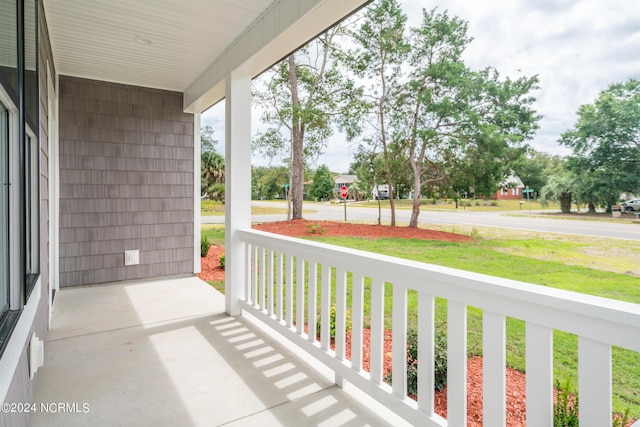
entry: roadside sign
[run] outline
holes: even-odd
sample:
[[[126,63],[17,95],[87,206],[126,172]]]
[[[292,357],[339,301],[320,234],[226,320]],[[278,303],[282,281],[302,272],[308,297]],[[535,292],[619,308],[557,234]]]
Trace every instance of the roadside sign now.
[[[346,199],[348,195],[348,189],[344,184],[341,188],[341,190],[340,194],[343,199]]]
[[[535,191],[532,189],[525,189],[521,191],[524,193],[531,193]]]

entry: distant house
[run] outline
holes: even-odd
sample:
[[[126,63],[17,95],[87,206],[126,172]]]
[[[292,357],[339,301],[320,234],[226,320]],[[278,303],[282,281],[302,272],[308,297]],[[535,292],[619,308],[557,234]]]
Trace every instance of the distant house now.
[[[360,182],[357,177],[356,175],[338,175],[333,178],[335,183],[334,188],[334,192],[338,194],[340,193],[341,188],[343,185],[347,187],[348,188],[351,184]]]
[[[511,171],[510,175],[503,180],[500,184],[500,187],[493,196],[490,197],[491,200],[518,200],[522,198],[522,191],[525,187],[525,186],[518,176],[512,171]]]

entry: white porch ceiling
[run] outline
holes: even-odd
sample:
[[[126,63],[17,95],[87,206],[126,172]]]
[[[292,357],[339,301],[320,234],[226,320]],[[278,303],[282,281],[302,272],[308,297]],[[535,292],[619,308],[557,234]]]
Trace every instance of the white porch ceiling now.
[[[49,28],[56,70],[60,74],[163,89],[182,91],[256,19],[269,7],[273,0],[44,0],[45,12]],[[152,43],[148,44],[140,43],[147,40]]]
[[[185,111],[201,112],[224,97],[224,80],[230,72],[241,69],[253,77],[370,0],[43,0],[57,74],[185,92]]]

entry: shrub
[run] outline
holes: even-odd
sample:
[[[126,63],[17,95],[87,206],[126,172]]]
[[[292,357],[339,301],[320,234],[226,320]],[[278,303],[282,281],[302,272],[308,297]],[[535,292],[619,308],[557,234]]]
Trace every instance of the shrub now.
[[[446,386],[447,378],[447,343],[446,334],[444,333],[445,325],[436,325],[435,331],[434,350],[434,367],[435,372],[434,389],[437,391],[442,389]],[[412,395],[417,396],[418,392],[418,334],[416,329],[409,329],[407,332],[407,392]],[[392,374],[390,373],[385,377],[385,381],[392,382]]]
[[[496,207],[500,205],[499,204],[498,201],[492,201],[490,204],[490,206]]]
[[[326,232],[326,228],[320,227],[320,225],[316,223],[307,223],[306,226],[306,231],[311,233],[314,234],[323,234]]]
[[[336,308],[333,304],[330,309],[329,333],[330,338],[335,338],[336,334]],[[347,309],[346,318],[346,331],[350,331],[352,326],[350,313]],[[318,317],[316,328],[317,332],[321,330],[321,316]]]
[[[219,257],[219,262],[220,268],[224,270],[225,268],[225,253],[222,253]]]
[[[480,240],[481,239],[481,235],[479,231],[474,227],[473,227],[469,235],[472,239],[476,240]]]
[[[202,236],[201,241],[201,257],[206,257],[210,248],[211,244],[205,236]]]
[[[578,408],[578,399],[574,389],[572,388],[570,380],[567,380],[562,384],[556,379],[556,388],[558,391],[557,400],[554,406],[554,427],[579,427]]]

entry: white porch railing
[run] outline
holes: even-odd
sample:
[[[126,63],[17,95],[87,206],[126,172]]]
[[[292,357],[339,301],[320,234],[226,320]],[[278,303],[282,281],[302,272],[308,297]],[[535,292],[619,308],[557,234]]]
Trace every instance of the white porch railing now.
[[[526,321],[527,426],[553,426],[553,330],[562,330],[578,336],[580,427],[610,426],[612,421],[612,385],[611,345],[640,352],[640,309],[638,305],[447,268],[251,230],[241,230],[238,237],[244,242],[247,259],[246,283],[241,307],[277,331],[335,371],[337,385],[347,380],[414,425],[435,426],[465,426],[467,409],[467,306],[483,309],[483,418],[485,426],[505,426],[505,392],[506,316]],[[448,421],[434,413],[434,302],[437,297],[447,300],[448,371],[447,376]],[[407,396],[406,334],[407,330],[408,290],[416,290],[418,297],[417,313],[419,353],[417,402]],[[362,369],[362,336],[364,315],[365,277],[371,279],[370,306],[370,373]],[[383,341],[385,309],[392,311],[392,387],[383,381]],[[329,324],[332,294],[336,301],[335,350],[330,349]],[[351,362],[345,358],[346,317],[347,309],[352,313]],[[385,282],[393,286],[393,308],[384,307]],[[347,273],[351,273],[352,307],[347,307]],[[304,326],[314,331],[319,312],[321,317],[320,339],[313,333],[306,334]],[[307,286],[294,286],[305,281]]]

